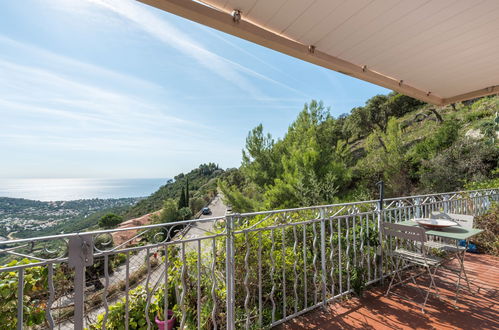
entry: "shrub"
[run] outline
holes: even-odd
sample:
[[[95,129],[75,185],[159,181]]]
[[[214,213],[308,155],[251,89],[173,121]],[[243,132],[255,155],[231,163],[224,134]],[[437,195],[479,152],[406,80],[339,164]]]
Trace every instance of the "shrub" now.
[[[147,291],[141,286],[136,287],[138,288],[129,291],[129,329],[147,329],[147,321],[145,312],[147,301]],[[126,308],[125,297],[113,305],[109,306],[109,311],[107,316],[106,325],[107,329],[124,329],[124,317]],[[97,322],[89,327],[90,330],[103,329],[104,314],[100,314],[97,319]],[[154,322],[155,309],[152,305],[149,311],[149,317],[151,322]]]
[[[477,237],[474,241],[478,246],[481,252],[487,253],[495,256],[499,256],[499,204],[494,204],[490,210],[485,215],[479,216],[475,218],[475,227],[479,228],[484,230],[484,232],[477,236]]]
[[[184,207],[178,210],[179,219],[180,218],[182,220],[187,220],[192,218],[192,212],[190,208],[188,207]]]
[[[487,117],[491,115],[490,111],[486,110],[480,110],[478,111],[474,111],[466,114],[464,120],[467,122],[473,122],[483,118]]]
[[[115,227],[120,224],[123,220],[123,217],[115,214],[114,213],[110,213],[105,215],[99,220],[99,226],[105,228],[111,228]]]
[[[190,199],[189,205],[191,209],[192,213],[192,214],[196,214],[198,212],[204,207],[205,203],[204,199],[199,197],[195,197],[195,198]]]
[[[433,135],[416,144],[413,149],[413,158],[420,159],[426,159],[430,158],[438,152],[444,149],[449,147],[457,140],[460,127],[459,121],[452,120],[448,120],[441,125]]]
[[[498,188],[499,186],[499,168],[497,168],[491,172],[492,178],[480,181],[475,181],[466,183],[464,187],[466,191],[467,190],[476,190],[481,189]]]
[[[25,268],[24,279],[23,312],[24,325],[29,326],[42,325],[45,321],[45,308],[47,301],[47,277],[48,271],[46,267],[38,266]],[[15,329],[17,324],[17,301],[18,283],[19,271],[0,272],[0,317],[1,323],[0,328],[5,329]],[[4,266],[0,266],[0,268],[18,266],[38,262],[35,260],[24,259],[20,261],[15,260]]]
[[[438,192],[452,191],[460,188],[468,181],[482,181],[488,179],[491,175],[491,171],[498,166],[499,151],[496,147],[482,142],[463,139],[456,142],[449,148],[442,151],[434,158],[427,160],[423,160],[420,170],[421,178],[421,182],[427,191]]]

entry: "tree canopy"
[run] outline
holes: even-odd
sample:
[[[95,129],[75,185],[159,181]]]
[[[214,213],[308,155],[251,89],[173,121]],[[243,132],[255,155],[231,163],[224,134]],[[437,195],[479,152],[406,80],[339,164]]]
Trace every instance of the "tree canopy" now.
[[[122,221],[123,223],[123,217],[115,214],[114,213],[110,213],[101,217],[98,223],[100,227],[105,228],[113,228],[120,224]]]
[[[400,94],[393,92],[386,95],[377,95],[367,100],[364,106],[353,108],[350,114],[344,114],[335,118],[323,103],[313,100],[305,105],[282,139],[274,139],[260,124],[249,132],[242,154],[242,166],[229,172],[220,179],[219,184],[227,201],[238,212],[305,206],[373,198],[377,190],[374,183],[384,179],[387,196],[399,196],[414,193],[432,192],[457,189],[470,180],[486,179],[490,178],[499,158],[499,148],[490,145],[491,138],[490,127],[496,127],[494,112],[499,109],[499,97],[484,98],[473,104],[461,104],[436,110],[433,106]],[[484,139],[470,140],[464,133],[474,127],[482,128]],[[462,161],[456,158],[459,153],[463,154]],[[445,185],[446,176],[451,179]],[[445,163],[451,163],[446,170]]]

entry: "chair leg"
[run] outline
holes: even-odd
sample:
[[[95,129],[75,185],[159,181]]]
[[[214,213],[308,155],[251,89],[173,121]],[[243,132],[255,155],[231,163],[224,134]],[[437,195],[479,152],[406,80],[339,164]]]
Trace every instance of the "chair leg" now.
[[[436,273],[439,267],[439,265],[437,265],[432,275],[431,274],[430,272],[431,279],[431,283],[430,288],[433,287],[436,293],[437,297],[441,296],[440,295],[440,291],[439,293],[438,287],[435,282],[435,279]]]
[[[394,274],[392,276],[391,280],[389,284],[389,286],[385,294],[386,297],[389,293],[391,289],[393,282],[395,278],[395,276],[398,276],[400,280],[399,268],[398,267],[400,262],[400,258],[397,258],[396,264],[395,267]]]
[[[428,266],[426,266],[426,268],[429,274],[430,278],[430,284],[429,284],[427,293],[421,309],[424,314],[424,309],[427,302],[429,296],[433,287],[438,298],[440,295],[438,288],[435,283],[434,279],[434,275],[435,276],[439,266],[437,265],[433,273],[431,272],[431,268]]]

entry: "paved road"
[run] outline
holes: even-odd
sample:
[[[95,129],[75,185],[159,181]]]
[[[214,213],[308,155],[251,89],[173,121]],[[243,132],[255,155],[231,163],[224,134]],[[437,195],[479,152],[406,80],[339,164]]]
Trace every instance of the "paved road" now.
[[[186,236],[190,238],[199,237],[205,236],[213,231],[213,221],[203,222],[194,224],[189,230]],[[226,216],[225,215],[227,208],[222,201],[220,195],[217,195],[209,205],[209,207],[212,213],[209,215],[201,215],[200,219],[204,219],[214,217]]]
[[[190,227],[183,239],[201,237],[209,235],[213,230],[214,222],[211,221],[207,222],[197,223]],[[227,208],[223,202],[221,196],[217,195],[208,206],[213,213],[209,215],[202,215],[200,219],[223,216],[226,214]],[[144,265],[146,257],[146,249],[139,251],[137,254],[130,257],[130,274],[132,274],[138,270],[142,264]],[[123,265],[115,270],[114,274],[110,276],[110,284],[117,280],[125,280],[125,266]],[[88,312],[86,316],[90,323],[94,323],[98,315],[105,312],[104,306],[100,306],[100,307]],[[158,267],[150,273],[150,288],[154,285],[155,282],[159,280],[164,270],[163,267]],[[211,252],[212,242],[211,240],[203,240],[201,246],[201,253],[204,254]],[[186,244],[186,249],[189,251],[197,251],[198,249],[197,241]],[[125,296],[124,292],[107,301],[111,305]],[[68,329],[72,326],[68,321],[60,329]],[[144,277],[138,284],[145,286],[146,279]],[[209,261],[210,259],[203,258],[203,260]],[[104,283],[104,278],[100,280]],[[153,249],[151,253],[155,252]]]

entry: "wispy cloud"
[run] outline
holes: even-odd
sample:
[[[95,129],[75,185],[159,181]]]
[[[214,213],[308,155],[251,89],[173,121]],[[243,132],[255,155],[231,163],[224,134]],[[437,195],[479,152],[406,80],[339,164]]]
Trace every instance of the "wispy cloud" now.
[[[82,81],[77,76],[69,77],[53,71],[11,62],[0,57],[0,114],[3,119],[0,123],[2,142],[15,145],[41,145],[52,148],[65,148],[69,150],[150,150],[159,147],[170,149],[181,145],[188,150],[188,143],[199,140],[206,140],[206,136],[212,129],[200,123],[168,114],[169,105],[164,103],[158,104],[127,93],[101,87],[115,81],[116,77],[126,79],[135,88],[139,85],[144,89],[151,86],[145,81],[138,80],[92,66],[94,79],[101,81],[101,86],[97,87]],[[52,60],[67,67],[71,65],[80,68],[86,64],[55,56]]]
[[[89,77],[100,76],[104,76],[108,79],[112,79],[118,83],[130,85],[136,88],[154,90],[158,91],[163,90],[162,86],[150,81],[119,72],[113,71],[103,67],[73,59],[29,44],[17,41],[0,34],[0,46],[14,50],[18,54],[31,54],[30,58],[32,65],[36,64],[40,67],[47,67],[48,69],[69,70],[68,74],[76,73],[80,76],[85,75]],[[7,58],[7,54],[0,54],[0,58]],[[32,62],[35,58],[38,62]]]
[[[128,20],[133,22],[144,31],[162,42],[174,48],[191,57],[204,67],[214,74],[223,78],[245,91],[254,95],[262,95],[261,91],[244,76],[240,72],[245,69],[242,65],[237,65],[229,60],[210,51],[181,31],[166,21],[161,19],[149,11],[144,8],[144,5],[132,1],[114,0],[86,0],[92,3],[102,6],[120,15]],[[251,71],[248,68],[247,72]]]
[[[262,98],[267,97],[261,89],[248,78],[248,76],[270,83],[298,94],[306,96],[304,93],[286,84],[231,60],[223,56],[217,54],[209,50],[196,40],[145,8],[143,4],[128,0],[87,0],[87,2],[93,4],[101,6],[129,21],[135,23],[138,28],[165,44],[178,50],[184,54],[192,58],[205,69],[229,82],[254,97]],[[226,43],[230,44],[241,52],[267,66],[273,67],[256,56],[234,45],[227,40],[221,39]],[[65,0],[66,4],[63,8],[66,10],[89,12],[89,8],[79,5],[69,6]]]

